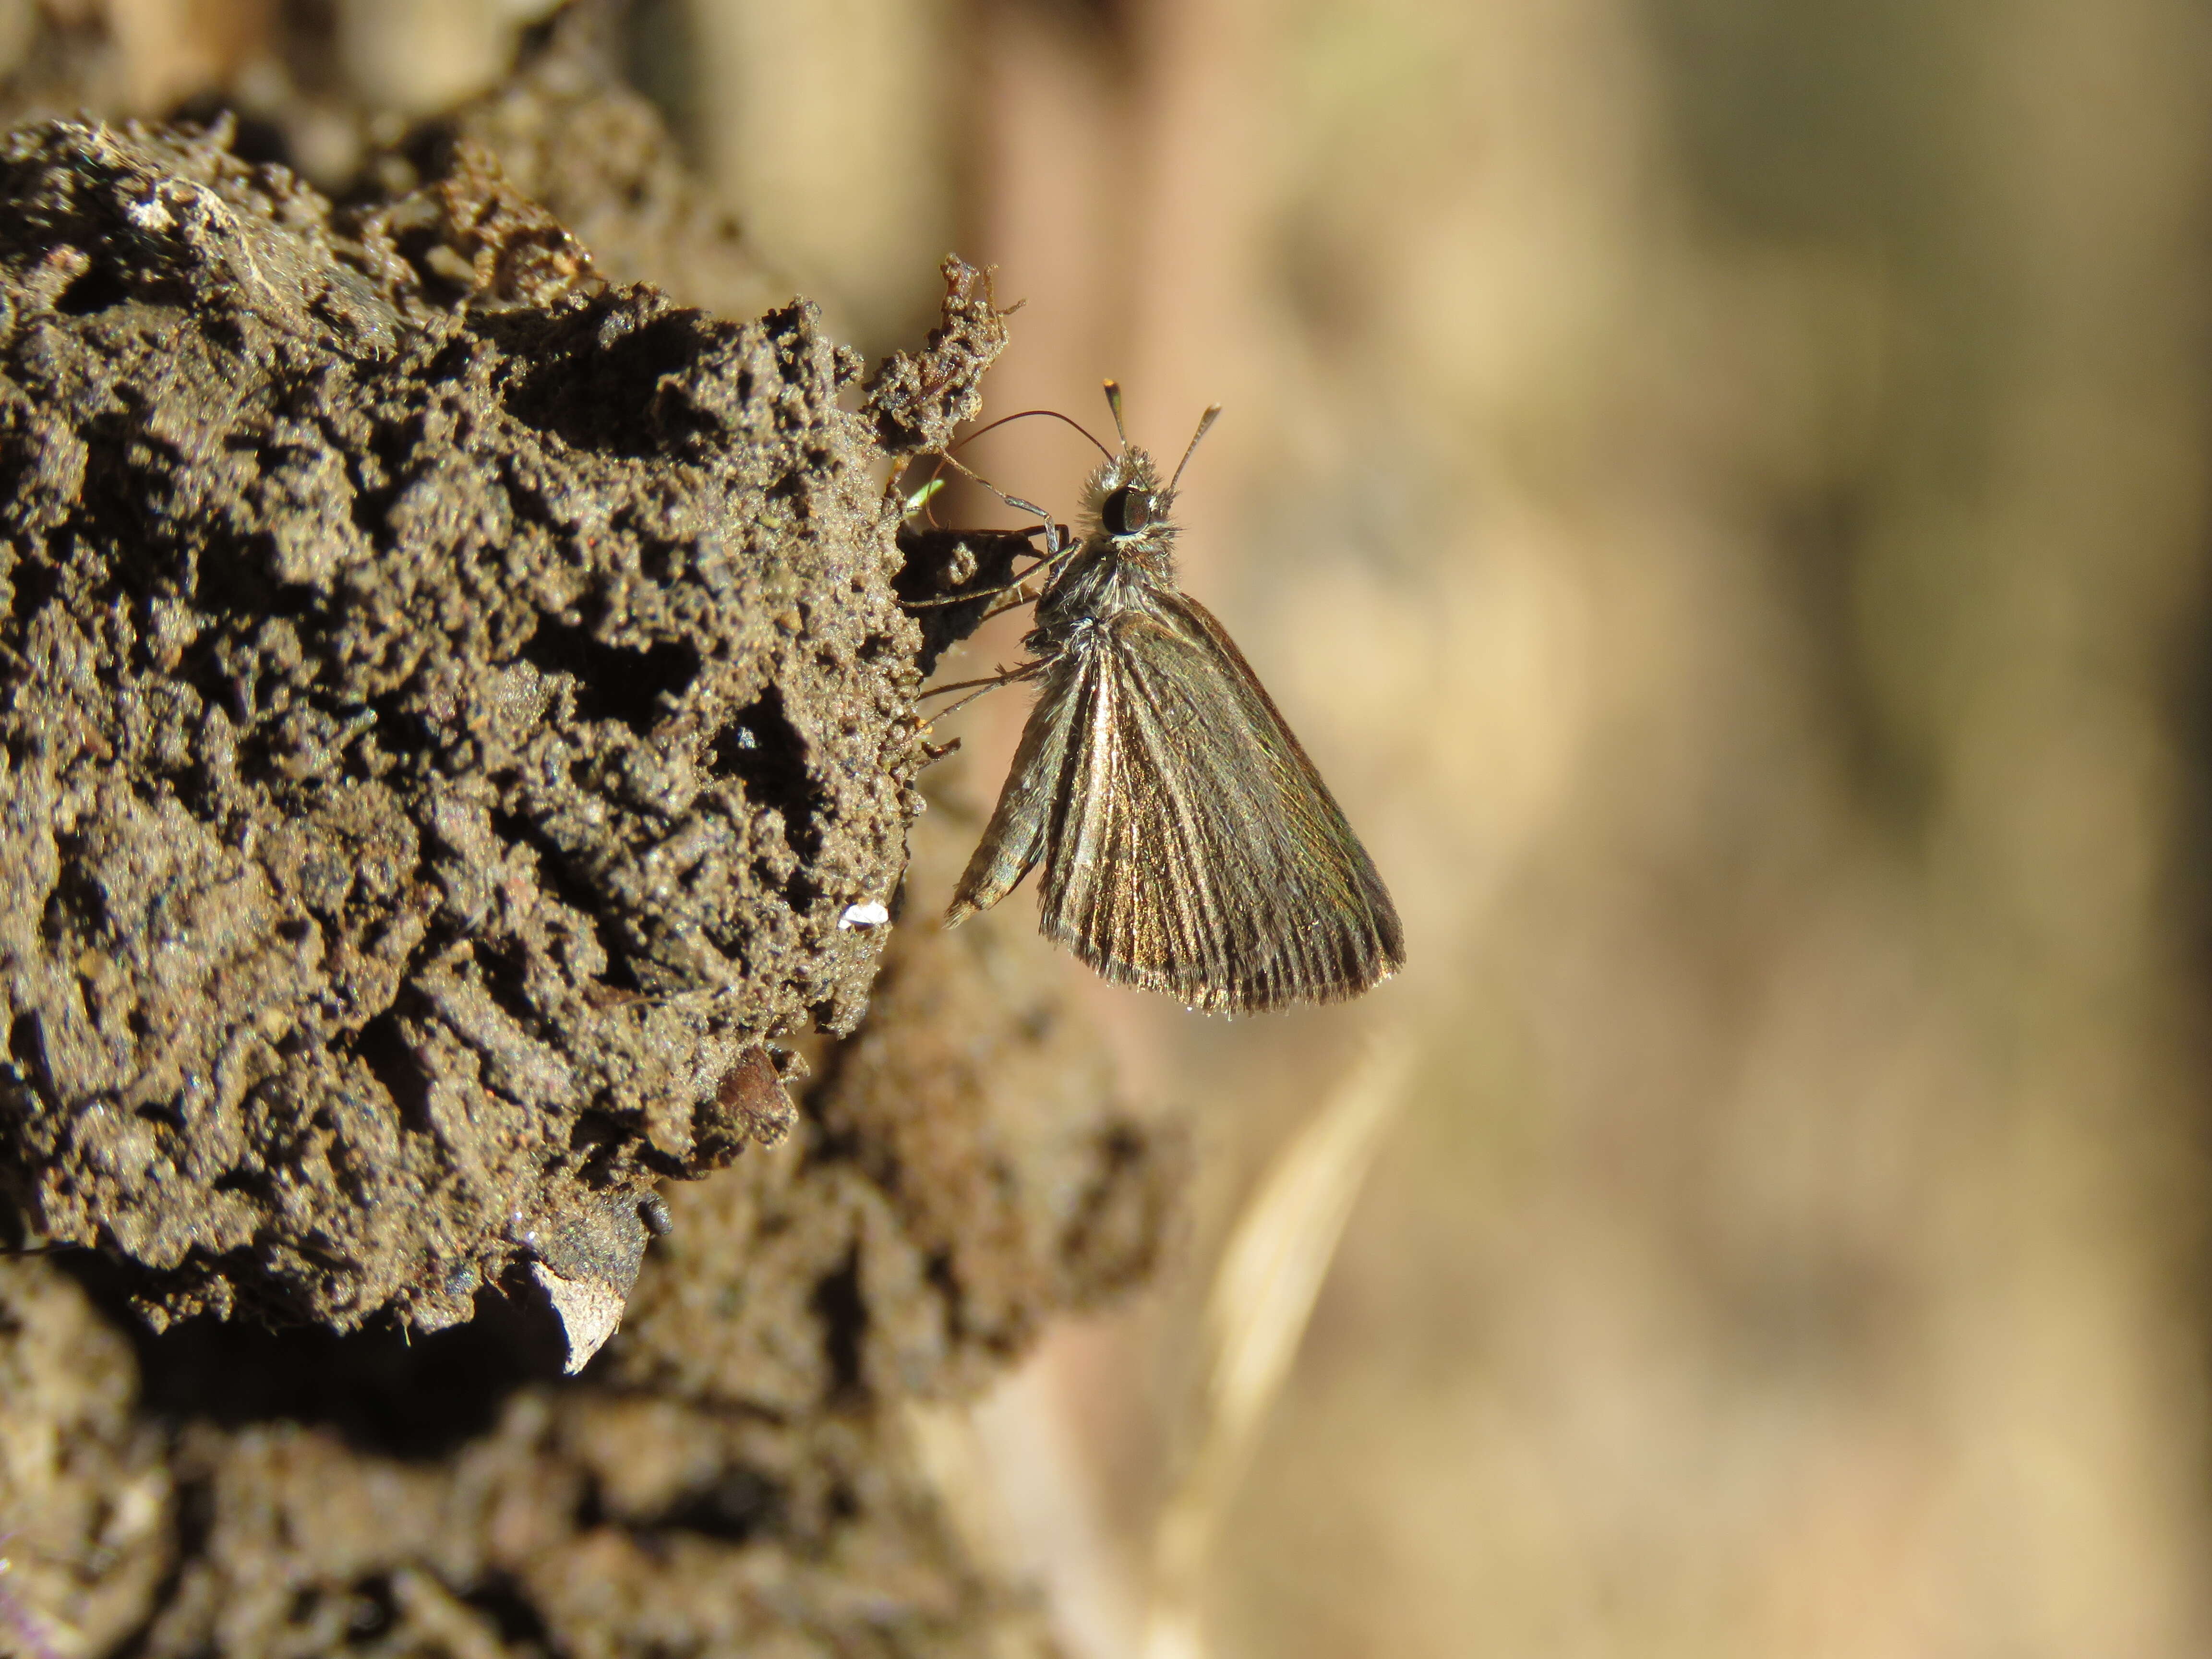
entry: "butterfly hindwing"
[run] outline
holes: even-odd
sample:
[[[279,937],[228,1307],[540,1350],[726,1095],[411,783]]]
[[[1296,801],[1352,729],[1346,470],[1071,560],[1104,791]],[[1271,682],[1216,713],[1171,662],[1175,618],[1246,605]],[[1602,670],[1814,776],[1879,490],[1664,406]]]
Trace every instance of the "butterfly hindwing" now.
[[[1056,792],[1062,788],[1068,749],[1082,707],[1066,683],[1080,668],[1073,659],[1062,658],[1047,673],[993,816],[962,877],[945,921],[955,926],[969,914],[989,908],[1020,882],[1043,854]]]

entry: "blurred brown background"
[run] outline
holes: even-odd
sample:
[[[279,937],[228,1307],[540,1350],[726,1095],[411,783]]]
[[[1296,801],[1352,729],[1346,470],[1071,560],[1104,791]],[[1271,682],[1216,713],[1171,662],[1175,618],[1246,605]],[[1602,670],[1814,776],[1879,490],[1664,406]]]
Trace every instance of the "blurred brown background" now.
[[[930,1424],[955,1498],[1052,1593],[1066,1644],[1085,1659],[1138,1650],[1160,1507],[1206,1432],[1201,1314],[1213,1261],[1272,1156],[1321,1109],[1370,1035],[1415,1062],[1273,1413],[1202,1573],[1199,1646],[1224,1656],[2192,1655],[2212,1650],[2205,1395],[2204,764],[2212,19],[2180,0],[1843,5],[1832,0],[650,0],[628,21],[634,76],[672,115],[764,258],[872,351],[909,342],[933,315],[943,251],[997,263],[1000,298],[1027,300],[992,386],[995,413],[1047,405],[1102,427],[1101,375],[1123,380],[1137,440],[1176,453],[1206,402],[1229,405],[1187,480],[1185,580],[1234,629],[1363,831],[1407,919],[1410,969],[1358,1006],[1227,1024],[1098,987],[1133,1090],[1198,1115],[1203,1194],[1179,1279],[1115,1319],[1065,1331],[972,1420]],[[498,76],[531,0],[0,0],[0,58],[68,49],[88,105],[154,110],[217,83],[236,101],[329,106],[308,169],[334,184],[359,160],[356,106],[436,109]],[[1024,711],[1018,693],[978,704],[926,829],[965,851]],[[1036,421],[977,445],[975,463],[1015,491],[1070,510],[1088,452],[1066,428]],[[1012,628],[948,665],[971,674],[1017,648]]]

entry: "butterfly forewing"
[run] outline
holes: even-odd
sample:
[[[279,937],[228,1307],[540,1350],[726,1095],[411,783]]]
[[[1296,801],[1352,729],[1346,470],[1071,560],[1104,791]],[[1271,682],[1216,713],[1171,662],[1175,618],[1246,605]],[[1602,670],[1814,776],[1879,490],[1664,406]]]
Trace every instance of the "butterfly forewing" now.
[[[1018,765],[1006,789],[1051,801],[1045,829],[1041,927],[1111,980],[1171,994],[1198,1008],[1246,1012],[1357,995],[1402,965],[1402,935],[1396,914],[1364,851],[1306,756],[1226,634],[1198,603],[1172,590],[1155,590],[1147,605],[1120,613],[1068,651],[1077,682],[1066,689],[1076,717],[1067,731],[1038,736],[1048,687],[1023,743],[1036,777]],[[1042,775],[1056,757],[1059,775],[1048,784]]]

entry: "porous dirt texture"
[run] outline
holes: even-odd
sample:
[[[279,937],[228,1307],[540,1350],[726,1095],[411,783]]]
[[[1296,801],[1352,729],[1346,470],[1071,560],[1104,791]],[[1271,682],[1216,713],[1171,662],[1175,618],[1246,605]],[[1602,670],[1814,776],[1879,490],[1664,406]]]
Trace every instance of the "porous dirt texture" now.
[[[0,1651],[38,1656],[1048,1655],[1040,1610],[953,1526],[913,1437],[915,1403],[971,1395],[1060,1312],[1100,1304],[1153,1270],[1183,1176],[1181,1139],[1127,1110],[1022,920],[989,917],[950,935],[897,921],[922,734],[911,710],[921,669],[981,607],[907,615],[900,600],[988,585],[1013,545],[971,555],[899,526],[883,481],[899,460],[948,442],[1006,332],[981,276],[950,262],[945,329],[870,374],[797,303],[742,322],[683,309],[659,287],[611,287],[581,243],[501,171],[500,143],[595,124],[589,86],[517,83],[407,137],[343,210],[206,133],[46,122],[0,147],[0,1226],[64,1250],[0,1263]],[[637,273],[677,289],[738,269],[724,223],[693,204],[633,94],[607,87],[611,123],[641,137],[611,179],[649,173],[668,194]],[[578,1378],[560,1373],[620,1317],[623,1327]],[[891,927],[840,926],[860,902],[888,905]]]
[[[134,1295],[156,1316],[235,1309],[348,1327],[386,1310],[420,1332],[467,1318],[477,1288],[579,1229],[642,1236],[636,1207],[655,1178],[702,1175],[744,1141],[720,1083],[766,1039],[857,1020],[876,968],[879,933],[840,924],[848,907],[890,897],[916,802],[915,631],[890,588],[897,562],[881,473],[969,411],[1004,329],[973,274],[956,270],[945,337],[845,410],[864,365],[821,336],[803,304],[738,324],[680,309],[650,287],[605,288],[580,245],[464,145],[453,172],[398,201],[341,216],[288,175],[177,133],[49,122],[0,144],[0,980],[10,1056],[0,1082],[0,1179],[39,1237],[107,1249],[137,1265]]]

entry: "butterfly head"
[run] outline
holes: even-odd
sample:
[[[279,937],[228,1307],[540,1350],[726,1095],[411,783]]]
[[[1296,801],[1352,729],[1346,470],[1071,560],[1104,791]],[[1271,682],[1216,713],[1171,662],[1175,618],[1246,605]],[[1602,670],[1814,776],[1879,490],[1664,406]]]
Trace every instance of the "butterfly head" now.
[[[1161,486],[1152,457],[1142,449],[1125,444],[1120,453],[1095,471],[1085,490],[1083,506],[1086,529],[1118,556],[1152,568],[1165,568],[1177,527],[1170,518],[1174,492]]]
[[[1170,574],[1171,546],[1178,528],[1169,517],[1184,465],[1220,411],[1218,404],[1206,410],[1175,473],[1163,487],[1150,453],[1128,441],[1123,421],[1120,387],[1109,380],[1105,389],[1121,447],[1091,476],[1083,502],[1090,533],[1120,558],[1133,561],[1157,574]]]

